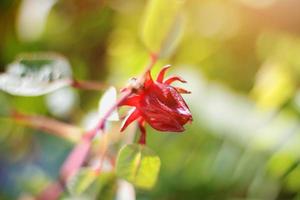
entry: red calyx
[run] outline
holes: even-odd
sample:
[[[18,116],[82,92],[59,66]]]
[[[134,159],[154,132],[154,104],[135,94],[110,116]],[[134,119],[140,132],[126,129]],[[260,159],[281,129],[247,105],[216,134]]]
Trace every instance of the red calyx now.
[[[130,106],[134,107],[127,116],[122,125],[121,131],[125,130],[127,126],[137,119],[138,124],[142,134],[140,140],[140,144],[145,144],[146,131],[145,130],[145,122],[149,124],[153,128],[159,131],[168,132],[183,132],[185,124],[192,121],[192,116],[190,111],[187,105],[181,95],[181,93],[191,93],[184,89],[171,86],[174,81],[179,81],[185,83],[186,81],[181,78],[177,76],[173,76],[164,81],[165,72],[171,67],[166,65],[160,72],[155,82],[154,80],[153,80],[149,71],[143,86],[133,94],[123,101],[120,106]]]

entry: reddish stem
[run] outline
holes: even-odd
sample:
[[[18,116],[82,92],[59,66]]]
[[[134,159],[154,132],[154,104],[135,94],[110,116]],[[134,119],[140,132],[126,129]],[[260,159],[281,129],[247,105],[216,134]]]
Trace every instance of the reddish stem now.
[[[72,176],[78,172],[85,161],[88,154],[91,146],[91,142],[98,132],[104,130],[107,119],[121,103],[133,93],[132,87],[130,90],[124,91],[123,95],[105,114],[100,120],[96,127],[90,131],[85,133],[81,140],[74,148],[66,159],[61,168],[60,174],[61,176],[60,183],[52,184],[47,188],[42,193],[38,199],[47,199],[47,196],[43,196],[43,194],[47,194],[46,190],[47,191],[53,191],[54,194],[56,194],[54,199],[58,199],[60,193],[62,192],[67,180]],[[137,80],[142,84],[145,79],[146,73],[153,67],[156,62],[158,58],[156,54],[150,54],[150,61],[149,65],[145,69],[143,75]],[[145,134],[142,134],[144,138],[141,142],[145,144]],[[52,190],[53,185],[55,185],[55,191]],[[78,83],[74,82],[76,83],[78,88]]]
[[[48,186],[47,187],[36,199],[37,200],[53,200],[58,199],[63,191],[63,188],[60,182],[56,181],[58,182],[53,183]]]
[[[107,88],[108,86],[106,84],[93,81],[84,81],[80,80],[82,81],[77,80],[73,79],[75,80],[72,80],[71,86],[75,88],[81,89],[92,90],[102,90]]]
[[[131,91],[127,91],[105,114],[100,120],[97,126],[92,131],[88,132],[86,132],[82,139],[75,147],[71,152],[63,164],[61,170],[61,175],[63,182],[67,181],[67,179],[77,173],[77,172],[83,164],[88,153],[93,139],[99,131],[103,131],[105,127],[106,120],[118,106],[119,105],[131,94]]]
[[[15,111],[13,111],[11,115],[11,117],[15,120],[20,123],[34,128],[39,129],[63,138],[73,142],[77,142],[79,140],[82,133],[82,129],[78,128],[78,127],[49,118],[42,116],[29,115]]]
[[[62,179],[63,185],[71,176],[75,175],[83,164],[88,154],[91,144],[91,139],[88,137],[83,137],[83,138],[74,148],[68,156],[64,163],[63,164],[60,171],[61,181]]]
[[[146,134],[145,123],[143,122],[139,122],[138,124],[139,126],[139,130],[140,128],[141,134],[139,140],[139,144],[144,145],[146,144]]]

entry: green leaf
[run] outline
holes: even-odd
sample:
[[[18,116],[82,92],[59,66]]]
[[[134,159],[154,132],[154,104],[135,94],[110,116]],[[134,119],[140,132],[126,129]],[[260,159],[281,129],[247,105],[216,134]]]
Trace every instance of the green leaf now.
[[[63,199],[72,199],[76,198],[83,199],[98,199],[97,197],[101,196],[104,199],[113,199],[113,197],[115,193],[117,188],[117,184],[116,177],[113,173],[101,172],[103,173],[98,174],[93,170],[89,168],[84,168],[79,171],[77,175],[73,176],[70,180],[67,181],[68,196]]]
[[[95,171],[88,169],[81,169],[78,174],[74,176],[68,181],[68,185],[67,186],[69,191],[71,195],[75,195],[76,196],[80,195],[96,180],[97,176]]]
[[[115,174],[111,173],[101,173],[101,174],[96,184],[98,187],[98,191],[95,199],[102,199],[109,200],[113,200],[115,199],[115,195],[117,191],[117,180]]]
[[[117,160],[116,167],[117,176],[126,180],[130,182],[137,187],[144,189],[151,189],[155,184],[159,173],[160,167],[161,162],[159,157],[149,148],[143,145],[132,144],[124,147],[120,150]]]
[[[19,56],[17,60],[12,63],[8,65],[6,72],[0,75],[0,89],[4,91],[13,95],[26,96],[36,96],[43,95],[63,87],[71,84],[72,74],[70,65],[68,61],[63,57],[59,55],[51,53],[36,53],[32,54],[24,54]]]
[[[180,9],[183,4],[184,0],[150,0],[146,8],[146,9],[142,31],[142,40],[147,48],[153,53],[157,54],[161,57],[168,56],[174,50],[177,45],[180,36],[182,32],[182,26],[183,22],[182,17],[180,14]]]

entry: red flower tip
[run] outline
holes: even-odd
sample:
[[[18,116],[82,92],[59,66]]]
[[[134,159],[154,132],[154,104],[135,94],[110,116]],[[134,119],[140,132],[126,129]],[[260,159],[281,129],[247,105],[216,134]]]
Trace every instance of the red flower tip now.
[[[175,81],[179,81],[186,84],[185,80],[178,76],[172,76],[164,81],[165,72],[171,67],[168,65],[163,68],[159,73],[156,81],[153,80],[149,71],[146,75],[145,81],[142,87],[122,102],[121,106],[125,105],[134,107],[136,108],[132,109],[122,124],[121,131],[125,130],[128,125],[134,121],[137,120],[142,133],[141,139],[140,143],[145,143],[145,131],[144,126],[145,122],[155,129],[159,131],[180,132],[184,131],[184,125],[189,122],[192,122],[192,116],[190,111],[181,94],[186,94],[191,93],[183,88],[174,87],[170,85]]]

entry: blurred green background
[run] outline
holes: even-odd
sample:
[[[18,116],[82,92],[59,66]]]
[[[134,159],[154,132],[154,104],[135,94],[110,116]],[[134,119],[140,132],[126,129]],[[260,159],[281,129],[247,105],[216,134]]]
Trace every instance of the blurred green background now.
[[[144,200],[153,199],[163,200],[184,199],[256,199],[261,200],[284,199],[300,199],[300,91],[298,87],[300,79],[300,0],[188,0],[182,7],[183,24],[180,38],[173,53],[159,60],[154,69],[155,75],[165,63],[174,65],[170,73],[179,74],[189,82],[185,87],[193,93],[184,96],[190,106],[194,119],[193,125],[186,125],[187,131],[181,134],[161,133],[148,128],[148,144],[161,158],[162,166],[157,185],[152,191],[136,190],[136,199]],[[148,52],[141,40],[144,13],[147,1],[139,0],[124,1],[117,0],[0,0],[0,72],[4,71],[7,64],[12,62],[19,53],[27,52],[48,51],[60,53],[70,60],[75,79],[93,80],[120,87],[126,85],[128,80],[141,72],[148,61]],[[28,195],[37,195],[48,182],[57,178],[60,166],[73,145],[69,142],[43,132],[22,126],[4,116],[8,109],[14,109],[27,113],[47,116],[84,127],[96,111],[101,92],[76,90],[71,88],[66,88],[41,97],[19,97],[0,93],[0,148],[0,199],[26,199]],[[165,14],[161,14],[162,21]]]

